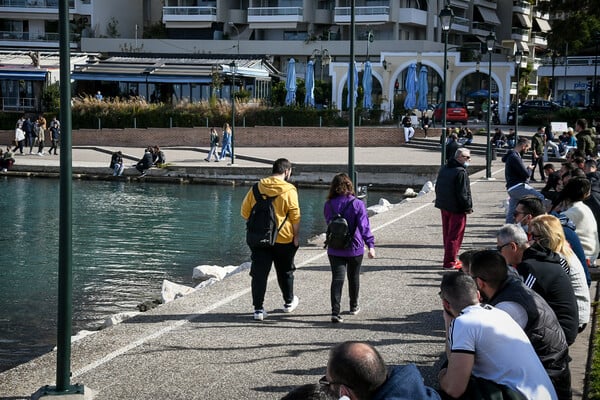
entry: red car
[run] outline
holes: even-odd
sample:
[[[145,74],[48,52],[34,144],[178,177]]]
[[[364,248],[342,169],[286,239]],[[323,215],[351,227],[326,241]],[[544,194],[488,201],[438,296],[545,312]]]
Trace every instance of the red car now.
[[[459,122],[466,125],[468,121],[468,111],[464,103],[459,101],[447,101],[447,106],[446,121],[452,123]],[[433,114],[434,120],[437,122],[441,122],[443,118],[443,104],[438,104]]]

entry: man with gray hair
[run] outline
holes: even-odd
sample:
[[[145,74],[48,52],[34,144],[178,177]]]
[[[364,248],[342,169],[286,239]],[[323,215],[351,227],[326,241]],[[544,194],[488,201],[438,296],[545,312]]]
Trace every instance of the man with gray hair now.
[[[560,256],[535,242],[530,246],[526,232],[517,224],[506,224],[497,232],[497,250],[505,258],[507,263],[516,269],[526,285],[542,296],[554,311],[563,330],[568,344],[572,345],[578,333],[578,309],[575,294],[569,277],[560,264]]]
[[[523,197],[527,195],[534,195],[543,200],[544,196],[528,184],[533,166],[530,165],[526,166],[522,158],[525,153],[530,149],[531,145],[530,140],[524,137],[519,137],[517,143],[514,148],[508,151],[501,159],[505,164],[505,174],[506,186],[509,197],[509,203],[506,215],[505,223],[514,223],[514,217],[513,215],[518,201]]]
[[[435,206],[441,210],[444,248],[443,269],[461,269],[457,255],[462,243],[466,226],[467,214],[472,213],[473,209],[472,199],[467,168],[471,158],[469,148],[458,148],[454,154],[440,170],[437,177],[435,188],[436,195]]]

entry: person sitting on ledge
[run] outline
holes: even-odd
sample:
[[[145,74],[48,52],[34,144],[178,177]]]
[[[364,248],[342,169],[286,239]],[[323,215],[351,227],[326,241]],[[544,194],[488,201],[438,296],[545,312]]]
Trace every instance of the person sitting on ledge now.
[[[136,165],[136,169],[140,172],[140,177],[142,177],[146,175],[146,171],[153,166],[152,150],[151,152],[152,148],[150,147],[149,147],[145,149],[145,152],[142,158],[138,161]]]

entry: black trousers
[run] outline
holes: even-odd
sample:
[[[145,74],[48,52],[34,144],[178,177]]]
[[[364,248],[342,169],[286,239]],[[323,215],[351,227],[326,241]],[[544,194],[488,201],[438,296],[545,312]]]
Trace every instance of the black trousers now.
[[[294,293],[293,287],[294,281],[294,273],[295,269],[294,258],[298,248],[292,242],[287,244],[282,244],[276,243],[273,247],[265,248],[251,248],[251,257],[252,263],[250,271],[253,302],[254,309],[257,310],[263,309],[264,298],[266,293],[268,276],[272,265],[274,264],[277,276],[277,280],[284,300],[284,304],[289,304],[293,301]]]
[[[535,168],[539,166],[539,171],[541,178],[541,180],[545,180],[545,175],[543,167],[543,156],[538,156],[540,157],[534,158],[532,154],[532,163],[533,167],[531,171],[531,179],[534,179]]]
[[[329,255],[329,259],[332,273],[331,292],[331,301],[332,315],[340,315],[340,307],[342,292],[346,274],[348,278],[350,304],[350,308],[358,307],[358,303],[360,283],[360,269],[363,259],[363,255],[351,257],[344,257]]]

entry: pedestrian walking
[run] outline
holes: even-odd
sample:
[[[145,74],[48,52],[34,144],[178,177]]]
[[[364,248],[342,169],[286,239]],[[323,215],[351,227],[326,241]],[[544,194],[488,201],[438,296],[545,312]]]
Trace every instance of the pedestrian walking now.
[[[15,152],[19,148],[20,154],[23,154],[23,150],[25,139],[25,134],[22,128],[23,124],[22,120],[20,119],[17,124],[16,129],[15,127],[14,146],[15,146],[11,152]]]
[[[537,166],[539,170],[541,181],[545,182],[545,175],[543,167],[543,156],[545,144],[545,128],[542,126],[540,126],[532,137],[531,141],[532,159],[532,165],[530,181],[532,182],[536,182],[534,175]]]
[[[225,123],[223,129],[222,150],[220,155],[219,160],[223,160],[226,156],[230,156],[232,152],[232,146],[231,148],[232,138],[232,131],[230,125],[227,123]]]
[[[280,158],[274,162],[271,176],[262,179],[249,190],[244,199],[241,208],[241,215],[247,222],[247,241],[250,248],[252,261],[250,273],[254,311],[253,316],[254,320],[263,320],[267,315],[263,305],[267,284],[267,279],[273,263],[277,274],[277,280],[283,296],[284,303],[283,312],[293,312],[300,300],[294,294],[294,258],[299,246],[300,209],[296,187],[288,182],[292,172],[292,164],[288,159]],[[252,238],[257,236],[259,232],[264,227],[258,225],[263,218],[258,211],[263,209],[264,202],[269,202],[270,212],[266,219],[274,224],[269,226],[271,237],[269,241],[256,241]]]
[[[219,161],[219,155],[217,154],[218,150],[217,150],[219,142],[219,137],[214,127],[211,127],[209,135],[209,139],[210,149],[208,155],[204,160],[208,162],[210,161],[211,157],[215,157],[215,162]]]
[[[45,136],[47,128],[47,122],[43,115],[39,115],[39,116],[36,122],[37,129],[38,151],[37,155],[39,156],[43,156],[44,154]]]
[[[467,169],[470,159],[470,150],[466,148],[458,148],[448,163],[441,168],[436,180],[435,190],[436,196],[435,207],[441,209],[444,256],[442,265],[444,269],[461,269],[461,262],[456,258],[462,243],[468,214],[472,213],[473,207],[469,179]]]
[[[56,117],[54,117],[50,124],[49,132],[50,134],[51,146],[48,152],[49,155],[52,154],[52,150],[54,150],[54,154],[57,155],[58,143],[60,135],[60,124]]]
[[[327,199],[324,206],[324,217],[329,226],[335,218],[342,217],[347,224],[347,240],[344,247],[335,248],[330,243],[327,251],[332,273],[332,279],[330,291],[331,305],[331,321],[335,323],[344,322],[340,312],[340,305],[345,276],[348,275],[349,297],[349,315],[355,315],[360,312],[359,299],[360,273],[364,252],[365,244],[368,248],[368,258],[375,258],[374,237],[371,231],[368,215],[364,202],[356,198],[352,182],[347,174],[342,173],[336,175],[331,182]]]

